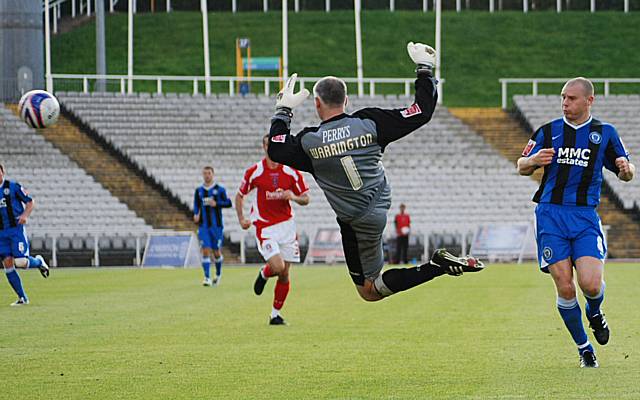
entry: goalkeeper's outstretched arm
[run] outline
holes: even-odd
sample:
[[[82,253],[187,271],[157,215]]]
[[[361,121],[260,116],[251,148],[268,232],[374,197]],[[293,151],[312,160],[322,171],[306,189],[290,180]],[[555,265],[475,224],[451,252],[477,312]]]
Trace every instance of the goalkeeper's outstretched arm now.
[[[406,47],[409,55],[416,65],[415,98],[413,104],[404,109],[391,109],[369,108],[362,109],[353,114],[356,116],[375,120],[378,137],[378,144],[383,148],[390,143],[399,139],[414,131],[430,121],[436,106],[438,97],[437,88],[437,81],[433,76],[433,69],[435,65],[435,50],[426,44],[409,42]]]

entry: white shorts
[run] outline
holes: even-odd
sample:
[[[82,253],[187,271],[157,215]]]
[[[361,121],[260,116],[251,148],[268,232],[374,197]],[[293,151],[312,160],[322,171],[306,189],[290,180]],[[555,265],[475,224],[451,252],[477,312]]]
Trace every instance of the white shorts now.
[[[297,238],[296,228],[294,220],[292,219],[270,226],[263,228],[257,232],[256,237],[258,245],[258,249],[265,261],[280,253],[284,261],[293,262],[300,262],[300,255],[299,244]]]

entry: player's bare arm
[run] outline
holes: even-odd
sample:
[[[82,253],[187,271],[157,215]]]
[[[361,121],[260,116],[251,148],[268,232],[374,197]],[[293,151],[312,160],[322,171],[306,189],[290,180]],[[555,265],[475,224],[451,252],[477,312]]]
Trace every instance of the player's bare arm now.
[[[28,219],[30,216],[34,208],[34,200],[29,201],[31,202],[26,203],[24,212],[19,216],[18,223],[22,225],[26,224]]]
[[[310,197],[308,193],[304,193],[298,196],[292,191],[290,190],[286,190],[283,194],[283,198],[286,200],[292,201],[298,204],[298,205],[305,206],[309,204],[310,202]]]
[[[193,219],[194,223],[198,224],[200,220],[200,213],[196,213],[198,214],[194,214]]]
[[[624,157],[620,157],[615,160],[615,164],[619,171],[617,176],[621,180],[627,182],[631,181],[635,175],[635,165],[631,163]]]
[[[244,204],[244,197],[241,193],[237,193],[235,199],[235,203],[234,201],[237,217],[240,225],[245,231],[251,227],[251,221],[250,221],[244,217],[244,212],[243,208]]]
[[[541,150],[535,154],[529,157],[521,157],[517,162],[517,169],[519,174],[524,176],[528,176],[533,174],[537,168],[543,167],[551,163],[555,154],[555,150],[552,148],[541,149]]]

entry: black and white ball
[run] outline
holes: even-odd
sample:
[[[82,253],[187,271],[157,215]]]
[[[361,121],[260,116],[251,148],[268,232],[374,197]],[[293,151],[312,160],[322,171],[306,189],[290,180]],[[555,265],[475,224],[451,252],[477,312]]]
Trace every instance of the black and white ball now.
[[[40,90],[33,90],[24,94],[20,100],[19,105],[19,115],[30,127],[39,129],[49,127],[55,124],[58,119],[60,111],[60,107],[58,101],[53,95],[46,91]]]

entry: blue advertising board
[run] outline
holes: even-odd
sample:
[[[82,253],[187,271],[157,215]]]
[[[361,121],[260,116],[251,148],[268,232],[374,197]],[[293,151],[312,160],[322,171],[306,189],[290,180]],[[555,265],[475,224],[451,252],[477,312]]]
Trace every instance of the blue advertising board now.
[[[148,239],[142,263],[142,267],[177,267],[196,266],[200,263],[199,246],[194,234],[191,232],[177,232],[169,234],[151,234]]]

